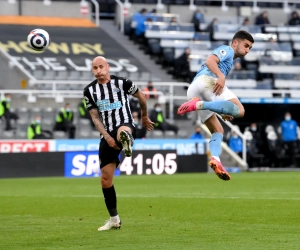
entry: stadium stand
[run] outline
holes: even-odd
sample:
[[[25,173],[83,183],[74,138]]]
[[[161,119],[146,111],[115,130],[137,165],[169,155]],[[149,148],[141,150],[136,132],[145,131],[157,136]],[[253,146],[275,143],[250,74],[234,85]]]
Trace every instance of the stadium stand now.
[[[16,69],[17,64],[25,69],[29,74],[27,89],[40,91],[36,95],[42,117],[42,125],[48,129],[52,129],[56,109],[65,99],[69,99],[74,105],[82,94],[82,89],[93,77],[90,72],[91,59],[97,55],[102,54],[108,58],[112,68],[112,73],[124,77],[128,77],[137,82],[138,86],[144,87],[149,80],[153,81],[159,92],[159,99],[166,111],[167,117],[172,120],[182,121],[186,130],[178,132],[177,138],[186,137],[193,131],[193,126],[189,127],[191,116],[180,117],[176,116],[176,109],[186,95],[182,85],[178,87],[163,86],[162,81],[183,81],[180,79],[164,78],[161,72],[170,73],[174,67],[175,59],[188,47],[192,50],[189,58],[190,70],[195,74],[213,49],[223,44],[229,44],[234,33],[240,29],[245,29],[254,35],[255,41],[253,48],[242,63],[242,69],[233,71],[228,75],[227,84],[244,101],[245,105],[249,105],[253,102],[260,104],[264,102],[280,102],[297,103],[300,75],[299,61],[300,47],[299,26],[289,26],[274,22],[273,16],[283,12],[281,3],[265,3],[258,2],[258,6],[267,9],[270,15],[271,25],[267,26],[254,25],[254,15],[249,17],[251,23],[246,26],[242,25],[245,16],[237,16],[237,8],[241,8],[241,14],[247,11],[242,7],[252,7],[252,3],[232,1],[225,1],[229,9],[228,13],[220,12],[220,3],[215,1],[195,1],[196,6],[201,9],[205,8],[204,17],[205,22],[200,24],[200,31],[195,32],[195,26],[190,21],[193,15],[182,15],[187,8],[188,1],[163,1],[170,13],[147,14],[153,21],[146,24],[145,29],[146,47],[143,40],[137,39],[134,32],[139,22],[133,18],[136,11],[142,6],[150,9],[156,6],[156,1],[140,1],[131,1],[132,5],[129,15],[125,17],[124,34],[128,36],[128,41],[123,35],[116,32],[118,26],[113,28],[107,22],[103,21],[99,28],[86,24],[85,28],[46,27],[53,38],[51,47],[43,54],[35,54],[26,49],[24,36],[15,34],[24,34],[34,27],[30,23],[26,26],[13,25],[14,32],[9,32],[12,28],[10,21],[1,25],[0,32],[6,34],[5,40],[1,39],[0,48],[4,51],[0,62],[4,65],[10,60],[10,68]],[[15,133],[0,133],[5,137],[22,138],[25,125],[39,110],[34,108],[35,104],[28,102],[27,117],[21,109],[17,109],[20,119],[17,124],[17,129]],[[115,1],[100,0],[100,4],[106,7],[99,10],[106,14],[102,18],[115,16],[115,23],[119,26],[119,20],[115,13],[122,13],[117,10],[110,13],[115,7]],[[83,138],[96,135],[87,134],[84,124],[77,118],[76,123],[77,128],[76,137]],[[19,89],[19,78],[12,83],[3,78],[1,84],[4,89],[10,89],[13,84],[15,89]],[[251,113],[240,125],[241,132],[250,119],[258,119]],[[164,136],[172,139],[175,135],[169,132],[163,135],[149,133],[149,137],[154,137]],[[57,133],[54,138],[65,138],[66,135]],[[150,53],[151,64],[144,63]],[[158,64],[159,70],[153,71],[153,64]],[[15,102],[16,107],[20,106],[21,98]],[[47,98],[44,104],[40,102],[39,98]],[[296,103],[288,109],[297,110]],[[170,99],[170,93],[180,99]],[[178,23],[171,23],[172,18],[176,18]],[[296,4],[290,7],[295,9],[300,7]],[[267,112],[267,108],[261,107],[262,112]],[[260,118],[263,124],[267,118]],[[272,122],[277,123],[275,115]],[[280,21],[286,17],[280,16]],[[217,22],[212,22],[217,16]],[[146,53],[144,57],[139,53]],[[158,9],[158,12],[166,11]]]

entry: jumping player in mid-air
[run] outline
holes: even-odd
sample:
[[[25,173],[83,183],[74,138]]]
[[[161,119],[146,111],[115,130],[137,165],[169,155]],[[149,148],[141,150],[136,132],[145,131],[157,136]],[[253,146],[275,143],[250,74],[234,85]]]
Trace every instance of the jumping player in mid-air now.
[[[224,120],[231,120],[234,118],[240,118],[244,116],[245,111],[243,106],[238,99],[225,85],[225,78],[228,74],[233,66],[233,60],[237,58],[243,58],[250,50],[254,42],[253,37],[247,31],[240,30],[233,36],[231,46],[223,45],[214,50],[211,55],[207,58],[205,62],[197,73],[187,92],[187,97],[191,100],[184,103],[178,108],[178,114],[183,114],[188,112],[197,111],[200,118],[210,131],[212,135],[211,139],[209,143],[209,147],[212,157],[209,163],[210,166],[215,172],[219,178],[226,181],[231,179],[231,177],[222,165],[220,160],[221,144],[223,137],[224,130],[215,113],[220,114]]]

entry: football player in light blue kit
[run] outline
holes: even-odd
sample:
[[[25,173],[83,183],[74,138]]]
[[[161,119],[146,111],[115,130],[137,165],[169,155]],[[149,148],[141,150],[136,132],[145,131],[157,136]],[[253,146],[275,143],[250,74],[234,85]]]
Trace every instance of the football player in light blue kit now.
[[[215,113],[221,114],[224,120],[231,120],[234,118],[240,118],[244,116],[245,111],[243,106],[238,99],[225,85],[225,78],[228,74],[233,66],[233,60],[237,58],[241,58],[245,56],[252,47],[254,40],[252,36],[247,31],[239,30],[234,36],[230,46],[224,45],[215,49],[197,73],[187,92],[187,97],[191,100],[179,106],[178,114],[183,114],[188,112],[197,111],[201,120],[208,128],[212,135],[209,145],[210,152],[212,157],[209,164],[221,180],[230,180],[230,176],[222,165],[219,157],[221,150],[221,144],[223,137],[224,130]]]

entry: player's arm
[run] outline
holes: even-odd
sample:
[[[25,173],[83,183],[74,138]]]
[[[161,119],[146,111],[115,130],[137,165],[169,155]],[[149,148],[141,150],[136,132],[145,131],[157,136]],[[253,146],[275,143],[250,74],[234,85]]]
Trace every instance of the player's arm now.
[[[142,119],[142,123],[143,125],[148,131],[153,130],[153,125],[154,123],[148,118],[147,109],[146,99],[144,93],[140,90],[138,88],[130,79],[125,79],[124,86],[123,84],[123,89],[126,94],[131,95],[137,98],[138,98],[139,104],[140,104]]]
[[[149,131],[153,130],[154,127],[153,126],[154,123],[148,118],[147,108],[147,104],[146,99],[144,93],[140,90],[138,89],[136,93],[132,95],[135,97],[139,100],[140,107],[141,111],[141,117],[143,126]]]
[[[93,121],[94,124],[98,131],[102,134],[104,139],[106,140],[110,147],[112,147],[117,150],[120,149],[117,145],[117,144],[114,139],[114,138],[110,136],[108,132],[106,130],[101,120],[99,113],[97,109],[90,109],[89,112]]]
[[[93,121],[94,124],[97,130],[101,133],[105,140],[109,137],[110,137],[110,136],[106,130],[101,120],[99,113],[97,109],[92,109],[90,110],[89,111],[89,112]]]
[[[218,64],[220,61],[218,57],[216,55],[212,54],[207,58],[205,63],[208,68],[213,74],[217,76],[218,79],[217,80],[215,85],[213,89],[213,93],[217,94],[215,95],[220,95],[225,85],[225,77],[223,73],[220,70],[218,66]]]

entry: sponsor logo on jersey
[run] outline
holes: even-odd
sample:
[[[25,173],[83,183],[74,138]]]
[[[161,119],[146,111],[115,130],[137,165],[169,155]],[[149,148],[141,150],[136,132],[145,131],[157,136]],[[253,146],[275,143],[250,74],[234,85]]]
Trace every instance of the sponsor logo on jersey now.
[[[110,101],[106,99],[102,100],[97,100],[97,103],[96,103],[100,112],[113,110],[116,109],[120,109],[122,107],[122,103],[119,101],[112,103],[110,103]]]
[[[121,91],[120,90],[119,88],[115,88],[114,90],[113,88],[113,92],[117,93]]]

